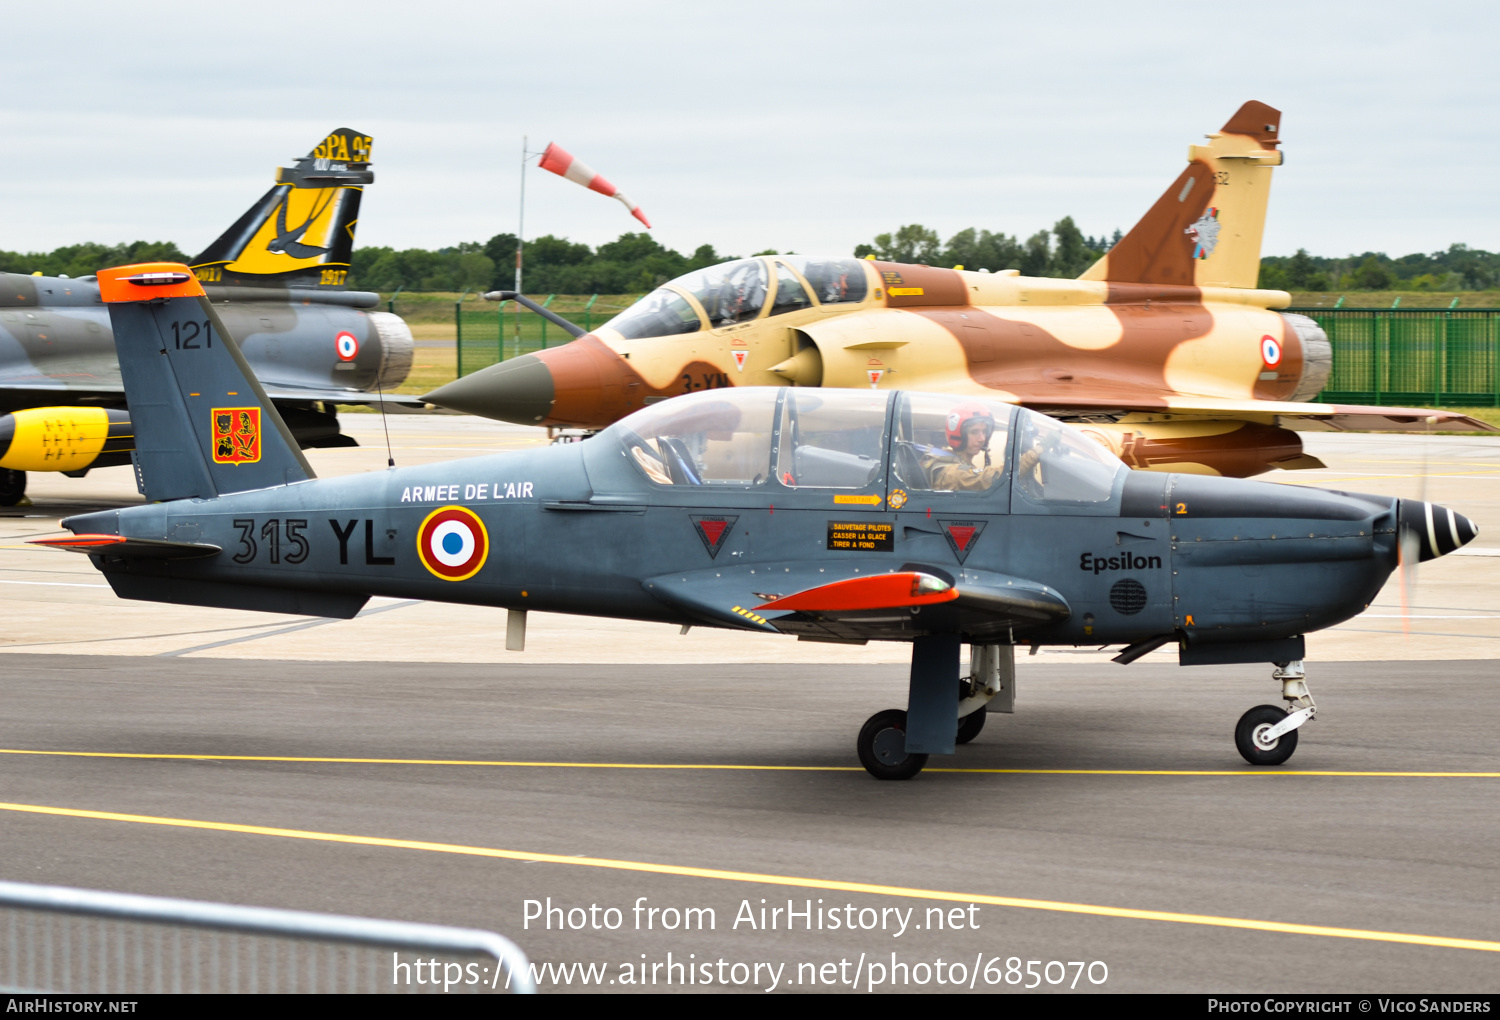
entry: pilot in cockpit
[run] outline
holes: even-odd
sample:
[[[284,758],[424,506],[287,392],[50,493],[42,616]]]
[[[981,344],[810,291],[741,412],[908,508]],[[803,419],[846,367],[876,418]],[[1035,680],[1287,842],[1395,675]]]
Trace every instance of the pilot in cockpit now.
[[[966,402],[955,406],[949,413],[946,423],[947,450],[930,449],[922,459],[922,467],[932,489],[951,491],[987,491],[998,483],[1004,474],[1003,451],[998,451],[1000,463],[995,463],[990,448],[996,428],[995,421],[989,408],[981,402]]]

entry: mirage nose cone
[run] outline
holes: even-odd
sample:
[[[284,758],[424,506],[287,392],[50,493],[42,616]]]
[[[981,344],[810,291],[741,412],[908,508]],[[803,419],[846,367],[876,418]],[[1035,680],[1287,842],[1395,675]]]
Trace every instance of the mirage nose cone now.
[[[450,409],[522,424],[604,429],[632,409],[631,393],[651,393],[622,357],[591,334],[563,345],[506,361],[461,378],[426,395],[423,400]]]
[[[1445,555],[1470,542],[1478,533],[1477,527],[1472,521],[1450,509],[1426,502],[1401,499],[1398,514],[1401,531],[1415,536],[1420,552],[1420,561],[1424,562]]]
[[[534,355],[523,355],[462,377],[423,396],[424,401],[453,410],[499,420],[528,425],[540,424],[549,417],[555,398],[554,377],[545,363]]]

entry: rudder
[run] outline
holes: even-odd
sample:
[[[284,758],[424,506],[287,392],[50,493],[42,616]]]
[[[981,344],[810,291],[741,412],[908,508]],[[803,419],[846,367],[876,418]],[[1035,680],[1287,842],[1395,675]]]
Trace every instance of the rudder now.
[[[1245,103],[1206,144],[1189,146],[1188,166],[1129,233],[1079,279],[1126,283],[1255,288],[1258,281],[1261,245],[1273,167],[1282,165],[1283,155],[1278,149],[1281,112],[1256,100]]]
[[[191,262],[200,282],[218,284],[309,287],[340,290],[346,285],[363,185],[374,182],[374,174],[369,168],[373,138],[348,128],[338,128],[291,168],[277,168],[277,183],[230,228]]]
[[[135,460],[138,486],[149,501],[209,497],[314,478],[311,467],[187,266],[175,263],[150,263],[102,270],[98,275],[99,293],[109,309],[121,373],[135,431]]]

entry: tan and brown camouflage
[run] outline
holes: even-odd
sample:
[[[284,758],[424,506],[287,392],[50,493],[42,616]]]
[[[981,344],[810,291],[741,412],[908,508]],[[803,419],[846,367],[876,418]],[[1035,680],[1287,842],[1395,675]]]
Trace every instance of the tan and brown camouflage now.
[[[424,398],[437,405],[526,424],[597,429],[659,399],[718,386],[785,385],[919,389],[992,397],[1024,405],[1073,422],[1135,467],[1244,477],[1269,470],[1322,466],[1303,452],[1297,430],[1489,429],[1488,425],[1454,412],[1309,403],[1326,383],[1333,358],[1328,338],[1311,318],[1284,312],[1290,294],[1255,288],[1272,172],[1282,161],[1279,111],[1252,100],[1206,142],[1189,148],[1187,166],[1131,231],[1077,280],[851,259],[768,256],[713,267],[668,283],[607,324],[561,347],[501,363],[443,387]]]

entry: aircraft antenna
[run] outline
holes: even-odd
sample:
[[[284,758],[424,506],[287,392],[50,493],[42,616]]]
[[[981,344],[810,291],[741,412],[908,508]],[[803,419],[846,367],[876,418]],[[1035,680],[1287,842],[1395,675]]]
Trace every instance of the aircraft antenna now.
[[[380,402],[380,412],[388,456],[388,468],[395,467],[386,419],[386,413],[381,382],[381,371],[383,367],[383,358],[382,365],[378,367],[376,376],[377,392]]]

